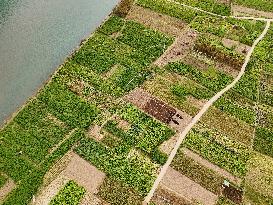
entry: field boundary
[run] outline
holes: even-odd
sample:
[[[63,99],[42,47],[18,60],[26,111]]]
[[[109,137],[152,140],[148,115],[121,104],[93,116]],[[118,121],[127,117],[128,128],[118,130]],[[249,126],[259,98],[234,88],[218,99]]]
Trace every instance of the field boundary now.
[[[181,132],[177,141],[174,148],[169,156],[167,161],[162,168],[157,178],[154,183],[152,188],[148,194],[145,198],[143,204],[148,204],[152,198],[156,190],[167,171],[167,170],[174,158],[180,146],[188,133],[200,119],[205,113],[212,105],[215,101],[219,99],[222,95],[235,86],[235,85],[241,78],[244,75],[246,67],[248,64],[253,53],[255,48],[260,41],[264,38],[268,31],[272,20],[267,20],[266,22],[266,26],[262,33],[254,42],[245,59],[245,61],[242,67],[240,72],[233,82],[227,86],[211,98],[203,107],[199,112],[192,120],[185,129]],[[166,0],[172,2],[174,2],[171,0]]]

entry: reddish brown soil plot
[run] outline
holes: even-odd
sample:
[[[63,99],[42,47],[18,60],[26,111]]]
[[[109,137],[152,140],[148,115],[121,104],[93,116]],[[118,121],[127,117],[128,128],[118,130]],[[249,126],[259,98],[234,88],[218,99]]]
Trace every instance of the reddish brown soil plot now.
[[[237,204],[241,204],[243,199],[243,191],[239,190],[232,186],[231,185],[227,186],[224,185],[223,194],[226,197],[232,201]]]

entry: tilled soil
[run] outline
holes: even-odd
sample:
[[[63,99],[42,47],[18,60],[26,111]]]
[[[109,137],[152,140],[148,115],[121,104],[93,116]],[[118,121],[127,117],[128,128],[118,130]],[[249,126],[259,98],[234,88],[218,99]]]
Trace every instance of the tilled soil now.
[[[175,41],[165,52],[154,64],[158,66],[164,66],[171,62],[173,62],[181,59],[188,55],[189,53],[192,49],[194,45],[195,40],[197,39],[197,32],[189,28],[185,30]]]
[[[227,186],[224,185],[223,194],[226,197],[232,201],[237,204],[241,204],[243,200],[243,191],[239,190],[232,186],[231,185]]]

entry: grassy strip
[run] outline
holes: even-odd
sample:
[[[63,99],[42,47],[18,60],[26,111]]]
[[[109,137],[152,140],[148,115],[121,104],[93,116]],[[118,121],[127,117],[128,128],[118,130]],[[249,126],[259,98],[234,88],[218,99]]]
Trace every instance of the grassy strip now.
[[[165,0],[137,0],[137,4],[146,8],[148,8],[157,12],[165,14],[181,19],[189,24],[199,13],[191,9],[189,9]]]
[[[254,131],[254,127],[253,127],[245,122],[240,120],[225,113],[214,107],[212,107],[202,116],[201,121],[203,122],[211,128],[216,129],[223,134],[228,137],[246,145],[247,146],[251,146],[252,144],[253,137]]]
[[[99,189],[98,196],[100,197],[107,202],[113,205],[141,205],[143,200],[143,198],[137,191],[121,182],[113,179],[111,178],[106,178],[103,183],[100,187]]]
[[[8,179],[8,178],[0,173],[0,188],[4,186]]]
[[[166,68],[171,71],[173,71],[197,82],[203,86],[213,91],[217,92],[224,88],[227,84],[231,83],[233,79],[232,77],[225,74],[214,69],[210,69],[207,71],[202,71],[190,65],[186,64],[182,62],[172,62],[174,63],[169,63]]]
[[[216,139],[213,133],[212,133],[207,130],[199,130],[195,128],[188,134],[185,140],[185,146],[199,154],[206,159],[210,161],[227,170],[235,175],[240,177],[245,175],[246,171],[246,163],[249,157],[247,150],[240,146],[234,144],[232,141],[227,140],[229,144],[228,146],[220,142],[219,139]],[[237,146],[239,149],[234,148]],[[229,143],[233,143],[232,145]]]
[[[225,19],[217,17],[207,15],[205,16],[199,16],[192,21],[191,23],[191,27],[202,33],[208,33],[213,34],[219,37],[223,37],[237,41],[238,41],[244,44],[251,46],[255,39],[257,39],[262,32],[265,26],[264,22],[256,21],[243,20],[239,20],[232,18],[225,18]]]
[[[231,14],[231,8],[229,4],[220,3],[216,0],[175,0],[178,2],[189,5],[195,7],[197,7],[206,11],[214,13],[221,15],[227,16]]]
[[[256,130],[254,141],[254,149],[259,152],[269,156],[273,157],[273,131],[271,131],[265,128],[259,127],[257,127]]]
[[[245,122],[251,124],[249,125],[254,125],[254,124],[256,120],[256,114],[254,110],[253,109],[246,106],[242,106],[242,105],[236,103],[236,102],[224,97],[222,97],[214,103],[214,107],[215,106],[220,110],[229,114]]]
[[[203,34],[198,36],[198,38],[195,43],[194,48],[200,52],[204,53],[209,57],[216,59],[221,62],[229,65],[235,69],[240,70],[240,69],[244,62],[244,56],[236,52],[233,48],[229,48],[225,47],[220,39],[214,36],[205,34]]]
[[[73,181],[69,181],[65,186],[54,198],[50,203],[49,205],[77,205],[81,202],[80,201],[86,192],[84,188],[80,186]]]
[[[221,176],[214,171],[207,168],[202,165],[199,164],[192,159],[186,156],[183,152],[183,148],[180,148],[173,161],[171,166],[178,171],[184,175],[190,178],[197,183],[204,187],[208,190],[218,195],[219,194],[221,193],[221,188],[225,178]]]
[[[83,128],[89,127],[94,120],[96,116],[99,112],[95,106],[88,103],[83,100],[72,92],[67,89],[58,83],[56,82],[52,82],[44,88],[42,92],[39,94],[38,99],[45,103],[50,111],[58,118],[66,123],[72,127],[76,127]]]
[[[234,0],[234,3],[237,4],[248,7],[255,9],[269,12],[273,12],[273,5],[271,0]]]

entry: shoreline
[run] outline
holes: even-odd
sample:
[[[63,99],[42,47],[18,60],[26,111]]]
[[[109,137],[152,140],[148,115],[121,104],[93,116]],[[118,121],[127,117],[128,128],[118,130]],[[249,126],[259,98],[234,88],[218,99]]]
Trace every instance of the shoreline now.
[[[48,83],[50,83],[52,79],[61,68],[74,56],[83,45],[87,42],[104,23],[105,22],[113,15],[116,8],[120,5],[123,0],[118,0],[118,2],[115,7],[114,6],[110,13],[106,16],[105,17],[100,24],[95,30],[87,35],[87,36],[80,40],[80,43],[72,50],[68,56],[66,56],[63,62],[53,69],[53,72],[49,75],[48,79],[41,83],[41,85],[35,89],[34,93],[28,97],[26,101],[16,109],[16,111],[7,116],[4,120],[3,123],[0,124],[0,131],[1,131],[16,117],[18,113],[24,109],[30,102],[36,98],[36,97]]]

